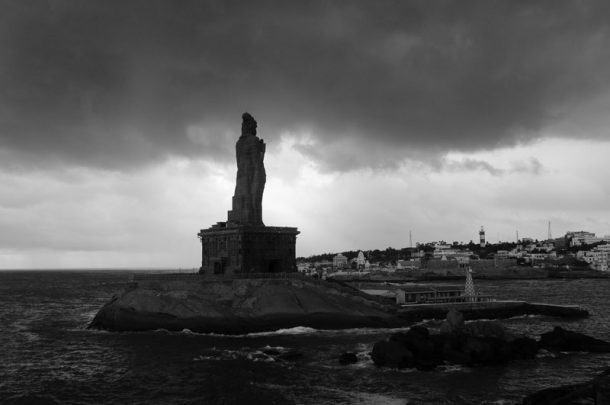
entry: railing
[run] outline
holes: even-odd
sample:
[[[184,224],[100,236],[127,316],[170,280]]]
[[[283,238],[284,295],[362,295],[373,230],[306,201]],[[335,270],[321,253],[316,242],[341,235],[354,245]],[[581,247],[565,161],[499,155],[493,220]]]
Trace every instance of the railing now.
[[[130,281],[150,281],[189,280],[197,279],[199,281],[216,281],[240,279],[305,279],[309,281],[320,281],[318,280],[298,272],[286,272],[284,273],[240,273],[221,275],[212,275],[196,273],[174,273],[152,274],[138,274],[130,276]]]
[[[440,297],[431,297],[427,299],[421,299],[417,301],[408,301],[401,305],[431,304],[450,303],[461,303],[484,302],[488,302],[495,301],[494,297],[490,295],[480,295],[470,296],[460,295],[462,296]]]

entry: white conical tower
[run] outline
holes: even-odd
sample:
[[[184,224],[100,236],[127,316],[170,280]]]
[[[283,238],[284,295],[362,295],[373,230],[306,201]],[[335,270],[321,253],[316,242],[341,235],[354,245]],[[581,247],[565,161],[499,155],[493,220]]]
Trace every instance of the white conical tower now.
[[[483,248],[486,246],[485,235],[485,231],[483,226],[481,226],[481,228],[479,232],[480,240],[480,247]]]
[[[474,284],[472,276],[472,271],[469,267],[466,271],[466,279],[465,283],[464,296],[465,296],[467,301],[474,301],[476,296],[476,293]]]

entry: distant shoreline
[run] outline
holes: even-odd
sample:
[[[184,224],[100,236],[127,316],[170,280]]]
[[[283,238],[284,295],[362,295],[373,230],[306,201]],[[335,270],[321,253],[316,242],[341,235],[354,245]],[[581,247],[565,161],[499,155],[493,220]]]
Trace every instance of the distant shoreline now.
[[[573,279],[610,279],[610,274],[603,273],[595,270],[588,270],[559,271],[543,269],[539,269],[543,271],[528,273],[524,272],[520,272],[516,274],[504,273],[486,274],[483,272],[473,274],[474,280],[542,280]],[[330,275],[327,277],[346,282],[418,282],[443,281],[464,281],[464,275],[454,274],[450,274],[444,275],[431,273],[408,276],[404,274],[388,273],[373,273],[371,274]]]

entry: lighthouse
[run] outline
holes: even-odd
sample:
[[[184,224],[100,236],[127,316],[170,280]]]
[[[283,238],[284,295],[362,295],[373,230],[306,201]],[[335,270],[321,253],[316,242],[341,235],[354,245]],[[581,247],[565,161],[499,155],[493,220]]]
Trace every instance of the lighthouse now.
[[[483,248],[484,248],[486,243],[485,240],[485,232],[483,226],[481,226],[481,228],[479,232],[480,240],[480,247]]]

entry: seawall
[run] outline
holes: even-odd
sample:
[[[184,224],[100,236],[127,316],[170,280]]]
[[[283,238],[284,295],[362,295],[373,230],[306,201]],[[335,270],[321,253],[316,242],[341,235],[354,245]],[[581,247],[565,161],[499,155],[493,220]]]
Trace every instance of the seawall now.
[[[589,312],[585,309],[575,305],[559,305],[540,303],[533,303],[522,301],[490,301],[486,302],[470,302],[448,303],[418,304],[407,305],[398,310],[398,316],[403,319],[410,322],[420,321],[426,319],[444,319],[447,313],[451,308],[455,308],[463,314],[465,319],[503,319],[517,316],[528,315],[538,315],[553,316],[567,318],[579,318],[588,316]]]

